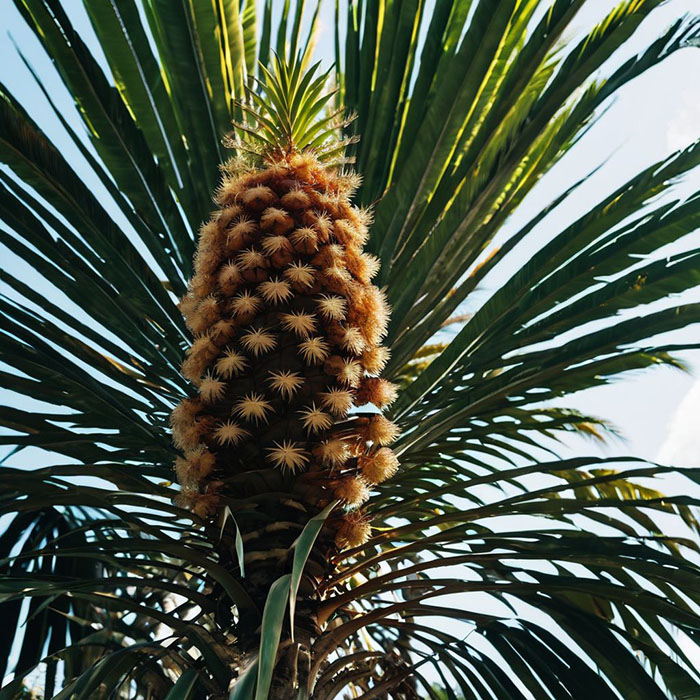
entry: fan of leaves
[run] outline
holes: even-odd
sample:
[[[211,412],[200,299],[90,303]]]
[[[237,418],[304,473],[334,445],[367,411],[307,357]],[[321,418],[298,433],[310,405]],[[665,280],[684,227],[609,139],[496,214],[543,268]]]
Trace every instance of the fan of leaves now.
[[[550,400],[607,382],[624,372],[659,365],[681,365],[674,355],[692,344],[652,344],[650,339],[700,321],[700,305],[662,302],[698,284],[700,251],[682,243],[700,224],[700,196],[675,199],[672,186],[700,162],[700,147],[693,145],[645,169],[562,229],[557,215],[591,173],[527,221],[517,209],[536,183],[578,142],[618,90],[678,50],[697,50],[699,21],[681,17],[637,55],[617,62],[629,37],[662,0],[626,0],[580,38],[561,39],[586,0],[442,0],[436,3],[357,0],[335,4],[337,107],[359,116],[345,127],[363,184],[357,202],[376,205],[370,248],[382,259],[381,281],[393,307],[389,377],[403,387],[389,417],[401,424],[401,473],[376,489],[370,505],[375,533],[366,545],[343,553],[320,615],[328,625],[314,646],[313,688],[299,697],[332,698],[351,687],[356,697],[443,697],[486,698],[577,698],[582,690],[599,698],[688,698],[700,695],[700,677],[689,649],[697,653],[700,593],[696,512],[698,473],[630,458],[560,457],[546,451],[564,430],[597,435],[606,428],[596,419],[555,407]],[[23,91],[0,86],[0,235],[8,264],[2,272],[2,378],[12,397],[2,412],[2,443],[13,450],[1,469],[2,651],[7,681],[0,698],[14,698],[24,684],[37,684],[45,697],[265,698],[282,620],[321,520],[312,520],[296,547],[294,571],[272,590],[263,614],[245,590],[245,547],[232,514],[216,529],[174,506],[167,414],[189,388],[178,370],[190,336],[175,305],[191,272],[193,233],[208,214],[231,122],[244,119],[238,102],[264,72],[272,48],[280,55],[310,54],[321,27],[319,3],[266,3],[151,0],[85,1],[89,27],[71,4],[52,0],[14,0],[14,5],[56,71],[34,75],[46,109],[26,111]],[[261,625],[261,658],[229,688],[235,643],[217,613],[231,608]],[[217,562],[211,543],[231,533],[242,574],[235,577]],[[75,102],[76,114],[66,115],[56,97],[66,90]],[[508,218],[512,231],[496,249],[489,246]],[[471,295],[488,278],[499,282],[491,294]],[[675,254],[664,258],[658,250],[679,241]],[[663,494],[652,476],[677,489]]]

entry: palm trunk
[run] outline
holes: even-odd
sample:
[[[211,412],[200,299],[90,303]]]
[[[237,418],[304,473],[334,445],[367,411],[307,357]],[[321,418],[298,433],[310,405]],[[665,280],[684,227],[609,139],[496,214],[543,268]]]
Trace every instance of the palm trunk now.
[[[320,601],[318,586],[331,569],[328,563],[331,553],[336,551],[333,529],[328,527],[320,534],[307,562],[297,597],[294,632],[292,640],[288,614],[284,615],[282,633],[269,694],[270,700],[296,698],[300,690],[308,688],[312,645],[321,632],[317,616]],[[263,609],[272,583],[291,569],[290,547],[304,523],[300,522],[296,526],[276,532],[274,539],[264,535],[258,538],[257,550],[251,550],[248,554],[249,563],[245,578],[240,580],[260,609]],[[259,620],[249,620],[241,619],[236,626],[238,657],[256,659],[260,652],[260,633]],[[221,558],[231,557],[232,551],[221,552]],[[221,542],[227,548],[233,545],[231,540]],[[219,620],[226,626],[231,624],[231,620]],[[268,557],[270,552],[281,554]]]

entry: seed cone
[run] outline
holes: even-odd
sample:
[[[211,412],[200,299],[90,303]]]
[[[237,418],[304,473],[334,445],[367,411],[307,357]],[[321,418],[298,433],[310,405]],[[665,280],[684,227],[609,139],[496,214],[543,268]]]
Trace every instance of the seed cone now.
[[[217,209],[200,229],[192,280],[179,306],[194,337],[181,368],[194,390],[172,412],[173,441],[182,454],[174,466],[181,489],[177,501],[211,523],[218,516],[216,550],[219,564],[236,577],[245,570],[244,588],[253,603],[232,614],[228,592],[212,581],[211,595],[222,603],[216,607],[217,623],[237,636],[236,651],[242,658],[255,653],[260,621],[254,610],[263,611],[271,584],[291,569],[292,545],[310,519],[329,504],[334,504],[308,556],[298,591],[294,628],[284,632],[295,644],[283,645],[276,661],[273,697],[287,698],[305,685],[312,646],[322,630],[318,609],[330,583],[338,550],[365,545],[372,531],[367,505],[373,486],[393,476],[399,464],[389,446],[398,436],[399,428],[376,411],[394,401],[396,389],[380,376],[389,354],[381,344],[389,318],[384,294],[370,282],[380,267],[377,258],[364,252],[371,215],[350,202],[360,178],[342,168],[344,143],[337,138],[339,110],[322,116],[320,112],[331,95],[319,99],[327,74],[314,79],[315,66],[304,73],[302,55],[289,65],[277,58],[261,85],[265,98],[250,92],[251,102],[240,107],[253,121],[234,125],[235,140],[228,142],[241,154],[222,168],[223,178],[215,197]],[[228,513],[235,517],[235,535],[225,526]]]
[[[323,163],[311,152],[270,156],[262,167],[254,168],[235,161],[227,167],[216,197],[218,208],[200,230],[193,277],[180,306],[194,337],[181,371],[197,389],[197,396],[184,400],[172,414],[173,438],[184,454],[177,464],[177,476],[183,488],[179,501],[204,517],[213,515],[222,499],[241,497],[242,476],[255,471],[278,470],[286,487],[311,512],[337,498],[351,508],[367,500],[372,474],[385,478],[379,470],[362,469],[378,450],[387,462],[387,444],[397,436],[396,426],[382,424],[379,433],[373,415],[352,410],[368,403],[382,408],[395,398],[395,390],[387,381],[377,378],[389,355],[380,343],[387,329],[388,309],[383,293],[370,282],[379,267],[376,258],[362,251],[368,235],[369,213],[350,203],[358,177]]]

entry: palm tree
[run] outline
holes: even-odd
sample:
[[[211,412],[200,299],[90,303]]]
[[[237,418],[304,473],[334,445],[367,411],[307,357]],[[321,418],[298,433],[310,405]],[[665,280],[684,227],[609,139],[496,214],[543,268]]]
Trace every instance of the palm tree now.
[[[584,36],[562,39],[585,0],[475,0],[336,2],[334,94],[311,57],[321,27],[319,4],[283,3],[225,0],[85,1],[92,39],[71,4],[52,0],[13,0],[57,70],[56,83],[34,74],[63,136],[52,141],[15,93],[0,87],[1,243],[20,265],[2,273],[2,380],[22,400],[2,410],[8,454],[2,469],[2,653],[7,679],[0,698],[28,697],[34,685],[42,698],[260,699],[269,698],[699,698],[700,675],[693,661],[700,624],[696,472],[631,457],[557,456],[552,438],[569,434],[605,435],[605,422],[552,402],[627,372],[659,365],[682,366],[676,355],[693,344],[648,340],[700,321],[700,305],[662,303],[698,283],[697,251],[680,240],[700,223],[700,198],[674,199],[671,186],[698,164],[700,149],[693,145],[644,170],[558,231],[551,215],[578,194],[589,173],[528,220],[518,210],[533,186],[574,146],[618,90],[677,51],[700,43],[699,21],[681,17],[635,56],[616,62],[630,36],[662,0],[625,0]],[[85,130],[55,100],[63,86],[71,93]],[[649,483],[671,473],[678,490],[668,495]],[[679,251],[665,258],[656,251],[677,241]],[[383,294],[393,312],[385,324]]]

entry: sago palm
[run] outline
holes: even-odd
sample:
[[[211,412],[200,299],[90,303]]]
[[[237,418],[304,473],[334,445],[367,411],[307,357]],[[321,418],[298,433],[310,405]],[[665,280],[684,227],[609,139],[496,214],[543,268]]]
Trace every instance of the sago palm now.
[[[700,697],[697,472],[629,457],[558,456],[554,438],[579,433],[601,437],[607,425],[553,401],[631,370],[670,364],[692,342],[648,340],[699,322],[700,305],[666,300],[698,284],[698,252],[683,238],[700,224],[700,198],[674,199],[671,187],[700,162],[700,149],[693,145],[642,171],[566,225],[558,215],[590,173],[528,219],[518,209],[535,184],[573,147],[619,89],[682,48],[694,52],[700,37],[697,19],[680,17],[637,55],[618,61],[626,42],[662,0],[628,0],[617,5],[586,34],[567,32],[586,0],[384,0],[335,3],[335,34],[316,3],[257,3],[252,0],[84,0],[86,15],[60,0],[14,0],[13,9],[57,71],[38,74],[22,55],[43,94],[43,110],[24,108],[22,88],[0,87],[1,233],[7,264],[2,274],[2,377],[9,392],[3,432],[0,639],[5,679],[0,699],[26,697],[34,686],[42,697],[261,700],[265,698],[640,699]],[[335,40],[335,66],[324,72],[313,57],[314,46]],[[73,115],[60,106],[66,88],[78,108]],[[649,479],[674,474],[656,489]]]

